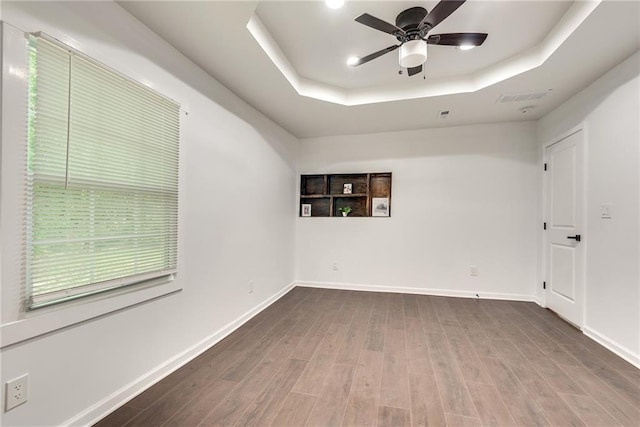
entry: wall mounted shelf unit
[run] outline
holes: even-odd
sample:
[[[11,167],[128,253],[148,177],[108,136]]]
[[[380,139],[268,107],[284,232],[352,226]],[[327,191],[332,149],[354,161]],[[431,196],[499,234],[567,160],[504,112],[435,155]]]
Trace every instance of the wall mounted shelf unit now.
[[[391,171],[382,173],[361,173],[301,175],[299,212],[299,216],[326,217],[343,216],[339,208],[350,207],[352,210],[347,217],[391,216]],[[372,202],[374,198],[387,198],[387,205],[386,214],[381,215]],[[304,205],[310,205],[310,212],[304,210]],[[345,184],[349,189],[345,191]]]

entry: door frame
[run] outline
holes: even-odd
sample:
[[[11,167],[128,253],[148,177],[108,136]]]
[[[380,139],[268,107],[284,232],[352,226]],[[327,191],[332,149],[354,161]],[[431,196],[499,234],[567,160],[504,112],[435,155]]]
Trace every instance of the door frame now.
[[[548,222],[547,214],[548,182],[548,176],[543,166],[548,162],[547,155],[547,149],[551,146],[579,132],[582,132],[583,156],[582,181],[583,179],[582,194],[582,219],[583,229],[580,234],[587,234],[588,227],[587,216],[587,210],[588,202],[587,195],[588,181],[587,177],[588,155],[588,149],[587,124],[583,122],[578,125],[554,137],[542,144],[542,163],[541,167],[542,179],[542,190],[541,213],[542,222]],[[581,242],[577,247],[581,251],[583,260],[582,271],[582,281],[578,285],[582,287],[581,297],[579,302],[581,305],[581,325],[576,325],[581,331],[586,323],[586,308],[587,294],[586,289],[587,277],[586,273],[587,261],[586,257],[587,253],[588,238]],[[547,234],[541,225],[540,229],[541,233],[541,262],[540,260],[541,269],[540,273],[541,281],[549,282],[548,276],[547,265],[548,254],[547,247]],[[540,283],[541,295],[541,306],[547,308],[547,303],[546,298],[547,290],[542,288],[542,283]],[[565,320],[559,313],[555,313]]]

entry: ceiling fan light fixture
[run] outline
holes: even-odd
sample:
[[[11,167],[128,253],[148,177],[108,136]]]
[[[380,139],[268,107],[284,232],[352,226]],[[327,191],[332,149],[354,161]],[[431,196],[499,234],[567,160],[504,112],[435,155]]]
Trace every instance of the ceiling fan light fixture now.
[[[468,44],[465,44],[458,46],[458,49],[463,51],[470,50],[476,47],[475,45]]]
[[[408,68],[416,67],[423,64],[427,58],[427,43],[422,40],[410,40],[400,46],[399,57],[399,63],[401,67]]]
[[[351,56],[347,59],[346,64],[350,66],[355,66],[359,61],[361,59],[355,56]]]

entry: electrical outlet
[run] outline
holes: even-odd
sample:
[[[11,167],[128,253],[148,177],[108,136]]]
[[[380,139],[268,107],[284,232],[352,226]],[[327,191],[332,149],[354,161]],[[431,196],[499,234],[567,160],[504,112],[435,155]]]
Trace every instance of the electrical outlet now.
[[[332,266],[332,270],[336,271],[339,270],[338,264],[337,262],[333,262]]]
[[[254,291],[254,282],[255,281],[251,280],[249,282],[249,293],[253,293]]]
[[[471,265],[470,268],[470,275],[473,276],[478,276],[478,267],[474,265]]]
[[[5,394],[6,398],[5,411],[8,411],[26,402],[27,401],[28,381],[28,374],[24,375],[11,381],[6,382],[5,387]]]

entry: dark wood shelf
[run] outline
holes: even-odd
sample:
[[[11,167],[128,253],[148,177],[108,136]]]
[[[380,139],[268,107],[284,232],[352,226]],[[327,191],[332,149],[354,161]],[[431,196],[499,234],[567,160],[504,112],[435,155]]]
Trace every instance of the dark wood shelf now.
[[[322,195],[326,194],[326,175],[307,175],[305,179],[301,183],[301,195]]]
[[[327,196],[321,197],[315,197],[317,196],[310,197],[302,196],[301,199],[299,215],[302,216],[310,216],[308,215],[303,215],[303,204],[308,204],[311,208],[311,216],[331,216],[333,202],[331,198]]]
[[[299,216],[326,217],[342,216],[340,208],[349,206],[352,210],[347,217],[387,217],[391,215],[391,172],[378,173],[328,174],[301,175],[300,197]],[[352,193],[345,194],[345,184],[350,184]],[[374,198],[382,198],[387,200],[376,200],[376,206],[373,205]]]
[[[307,195],[303,195],[299,196],[302,198],[309,199],[323,198],[328,196],[321,194],[308,194]]]
[[[332,194],[331,197],[338,198],[348,198],[363,197],[367,197],[367,194]],[[307,197],[309,196],[305,196],[303,197]]]

